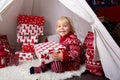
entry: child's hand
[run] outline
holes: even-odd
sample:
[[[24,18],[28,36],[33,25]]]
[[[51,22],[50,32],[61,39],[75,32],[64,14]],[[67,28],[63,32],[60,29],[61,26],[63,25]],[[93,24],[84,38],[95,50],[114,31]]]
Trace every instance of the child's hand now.
[[[58,51],[60,52],[54,52],[53,57],[54,60],[58,61],[62,60],[62,55],[63,57],[62,52],[63,51]]]

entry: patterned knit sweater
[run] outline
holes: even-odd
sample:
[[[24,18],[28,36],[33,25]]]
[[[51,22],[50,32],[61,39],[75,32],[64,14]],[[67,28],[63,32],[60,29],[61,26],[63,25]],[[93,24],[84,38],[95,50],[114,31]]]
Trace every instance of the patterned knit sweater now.
[[[66,70],[78,70],[80,66],[80,61],[81,63],[80,58],[82,44],[80,40],[78,39],[76,35],[70,32],[70,33],[63,37],[60,37],[60,43],[66,47],[66,51],[63,52],[63,58],[62,62],[65,63],[66,66],[65,67]]]

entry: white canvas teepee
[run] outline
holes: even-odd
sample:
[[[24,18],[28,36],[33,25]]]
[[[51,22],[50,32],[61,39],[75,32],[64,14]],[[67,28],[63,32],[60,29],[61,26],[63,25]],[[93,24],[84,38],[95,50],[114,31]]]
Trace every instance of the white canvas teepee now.
[[[107,77],[111,80],[119,80],[120,78],[119,74],[120,76],[120,48],[118,46],[107,31],[100,21],[98,19],[92,10],[88,5],[85,0],[60,0],[58,0],[62,3],[69,9],[79,16],[80,17],[81,17],[85,20],[90,24],[93,31],[94,31],[95,37],[95,45],[98,50],[100,57],[101,61],[106,77]]]
[[[95,14],[89,6],[85,0],[14,0],[12,5],[8,8],[9,9],[3,12],[5,13],[0,14],[2,16],[2,20],[0,22],[0,34],[7,34],[11,45],[14,45],[16,42],[16,31],[15,29],[17,25],[16,22],[17,16],[20,14],[25,14],[40,15],[45,16],[45,35],[52,34],[56,33],[55,32],[55,28],[54,28],[56,20],[61,16],[63,15],[71,17],[74,23],[76,32],[78,37],[83,41],[88,31],[93,31],[95,35],[94,46],[98,51],[105,75],[105,76],[111,80],[119,80],[120,78],[120,49],[102,24],[99,20]]]

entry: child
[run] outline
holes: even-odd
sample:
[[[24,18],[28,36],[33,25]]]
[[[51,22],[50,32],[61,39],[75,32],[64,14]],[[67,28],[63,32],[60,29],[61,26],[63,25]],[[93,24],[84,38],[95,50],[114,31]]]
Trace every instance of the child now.
[[[48,70],[49,69],[50,69],[54,72],[59,73],[66,71],[78,70],[80,66],[80,62],[82,61],[80,61],[81,47],[82,45],[80,40],[79,40],[75,34],[75,31],[71,20],[70,19],[70,18],[63,16],[59,18],[56,24],[56,31],[60,36],[60,40],[59,42],[66,47],[66,50],[64,51],[59,51],[59,53],[57,53],[55,52],[53,56],[54,61],[50,63],[42,65],[41,65],[38,67],[32,67],[30,68],[30,72],[31,74],[44,72]]]

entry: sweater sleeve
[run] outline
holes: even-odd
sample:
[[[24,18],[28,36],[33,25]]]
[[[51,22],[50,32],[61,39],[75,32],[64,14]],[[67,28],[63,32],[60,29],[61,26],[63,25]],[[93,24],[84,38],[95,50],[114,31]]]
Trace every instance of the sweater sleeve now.
[[[63,60],[61,61],[66,61],[75,60],[77,57],[77,59],[80,58],[81,48],[81,43],[79,39],[69,39],[69,42],[67,48],[69,49],[67,51],[63,52]]]

